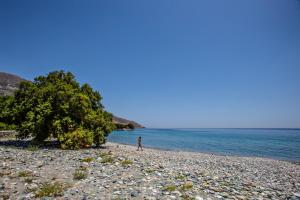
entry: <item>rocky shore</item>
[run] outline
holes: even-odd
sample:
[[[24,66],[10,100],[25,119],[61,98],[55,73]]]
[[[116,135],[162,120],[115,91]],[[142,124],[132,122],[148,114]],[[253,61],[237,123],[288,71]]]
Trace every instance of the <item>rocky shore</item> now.
[[[142,151],[136,151],[136,147],[112,143],[108,143],[99,149],[87,149],[75,151],[50,148],[44,148],[40,149],[33,146],[24,148],[8,146],[2,141],[0,148],[0,199],[109,199],[226,199],[297,199],[300,191],[300,165],[284,161],[261,158],[223,156],[198,153],[165,151],[147,148]]]

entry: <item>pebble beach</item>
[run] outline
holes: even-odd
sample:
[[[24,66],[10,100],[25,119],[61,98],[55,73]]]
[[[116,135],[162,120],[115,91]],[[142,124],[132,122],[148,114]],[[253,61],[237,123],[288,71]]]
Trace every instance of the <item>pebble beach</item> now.
[[[189,199],[201,200],[206,199],[234,199],[238,200],[249,199],[299,199],[300,194],[300,164],[264,158],[250,157],[224,156],[201,153],[170,151],[146,148],[142,151],[137,151],[135,146],[107,142],[101,149],[63,150],[52,148],[25,148],[0,145],[0,199],[84,199]]]

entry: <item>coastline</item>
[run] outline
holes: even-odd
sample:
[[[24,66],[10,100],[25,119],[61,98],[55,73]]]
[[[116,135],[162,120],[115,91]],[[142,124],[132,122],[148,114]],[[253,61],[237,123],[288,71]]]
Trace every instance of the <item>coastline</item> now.
[[[299,147],[300,131],[299,129],[230,129],[204,129],[200,128],[198,129],[147,129],[128,132],[130,131],[119,131],[113,132],[108,137],[108,141],[113,142],[134,145],[137,137],[142,135],[143,141],[143,145],[147,145],[151,148],[158,148],[164,150],[184,151],[193,152],[200,152],[217,155],[251,157],[261,157],[287,161],[289,162],[300,163],[300,151]]]
[[[77,150],[41,149],[31,151],[24,149],[0,146],[1,173],[0,180],[1,186],[0,195],[7,195],[12,199],[34,199],[35,194],[45,182],[62,182],[70,185],[61,193],[62,199],[173,199],[241,199],[280,199],[293,198],[300,190],[300,166],[289,162],[265,158],[216,155],[197,152],[175,151],[147,148],[142,151],[136,151],[136,146],[107,142],[102,148]],[[74,180],[73,176],[75,171],[80,168],[87,168],[87,178],[80,180]],[[31,174],[32,182],[26,183],[27,177],[20,177],[19,173],[27,170]],[[112,160],[104,163],[107,154]]]
[[[271,157],[253,156],[247,156],[232,154],[220,153],[212,152],[206,151],[208,152],[202,151],[198,151],[188,150],[172,149],[156,147],[144,146],[142,147],[149,150],[153,149],[154,150],[170,152],[177,152],[190,153],[201,154],[218,156],[231,157],[251,158],[258,158],[274,160],[280,161],[287,162],[298,165],[300,165],[300,159],[299,161],[286,159],[280,159],[275,157]],[[122,145],[127,146],[136,147],[136,145],[126,143],[116,142],[110,142],[110,141],[106,143],[111,143],[115,145]]]

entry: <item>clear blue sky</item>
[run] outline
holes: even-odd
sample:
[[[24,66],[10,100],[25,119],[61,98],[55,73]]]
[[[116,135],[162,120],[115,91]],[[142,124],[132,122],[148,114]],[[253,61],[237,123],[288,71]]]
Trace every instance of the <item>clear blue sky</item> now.
[[[170,0],[109,0],[105,1],[97,0],[34,0],[19,1],[11,0],[0,0],[0,71],[14,73],[28,79],[55,70],[63,69],[73,72],[81,83],[87,82],[100,91],[104,98],[103,102],[107,110],[117,115],[138,121],[148,127],[300,127],[300,0],[294,0]]]

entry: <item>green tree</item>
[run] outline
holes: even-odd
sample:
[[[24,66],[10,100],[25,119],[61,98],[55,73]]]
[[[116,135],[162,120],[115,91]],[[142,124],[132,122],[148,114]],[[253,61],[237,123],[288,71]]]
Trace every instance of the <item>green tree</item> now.
[[[0,130],[10,130],[15,129],[15,127],[13,123],[13,113],[11,112],[13,104],[13,102],[14,98],[11,96],[0,96]]]
[[[135,129],[135,126],[131,123],[130,123],[127,125],[129,129]]]
[[[81,148],[91,146],[93,142],[98,146],[105,143],[105,137],[113,130],[114,126],[112,120],[112,114],[105,111],[101,101],[102,98],[98,91],[94,91],[87,83],[81,86],[75,79],[74,75],[70,72],[58,71],[54,71],[45,76],[36,77],[33,82],[22,82],[14,97],[12,114],[14,122],[17,126],[17,130],[19,138],[25,138],[30,136],[34,136],[34,141],[41,142],[50,137],[56,138],[61,143],[61,147],[66,148]]]

